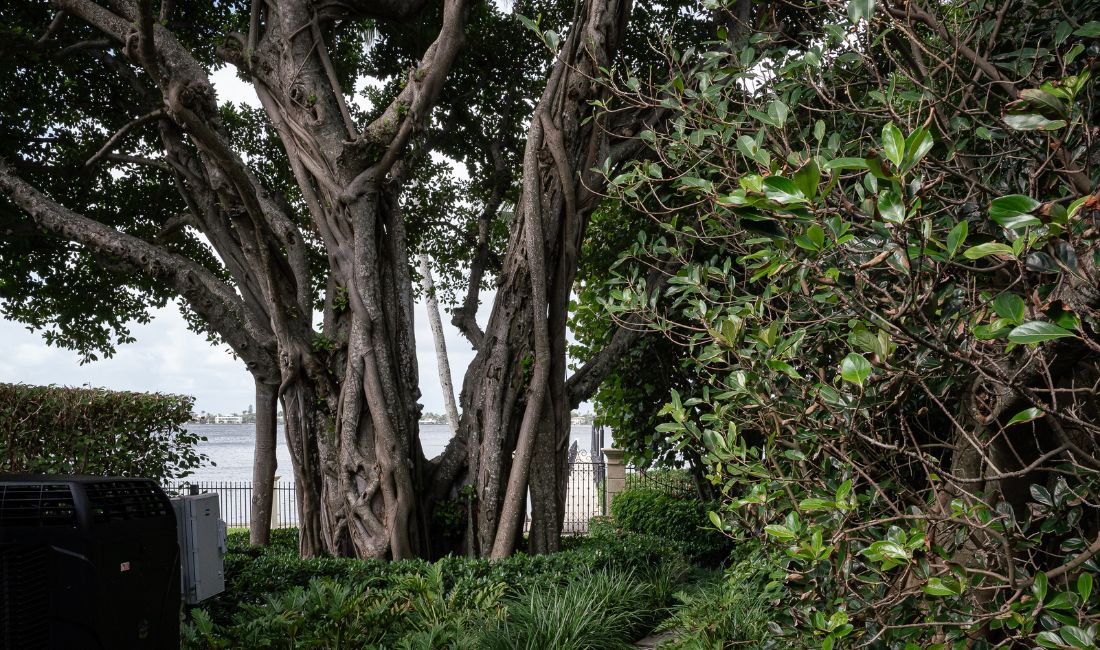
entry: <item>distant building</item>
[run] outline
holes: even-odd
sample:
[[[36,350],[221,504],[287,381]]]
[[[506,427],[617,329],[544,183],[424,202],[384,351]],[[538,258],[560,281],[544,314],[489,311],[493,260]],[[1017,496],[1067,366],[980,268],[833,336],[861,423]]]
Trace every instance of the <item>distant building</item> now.
[[[214,424],[243,424],[243,418],[239,415],[216,415],[214,418]]]

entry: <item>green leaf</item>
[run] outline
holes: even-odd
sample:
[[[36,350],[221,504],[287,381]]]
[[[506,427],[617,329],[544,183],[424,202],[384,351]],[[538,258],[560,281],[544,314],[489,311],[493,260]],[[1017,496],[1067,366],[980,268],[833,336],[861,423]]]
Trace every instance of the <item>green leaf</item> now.
[[[805,202],[805,197],[797,185],[792,180],[777,176],[769,176],[764,179],[764,192],[766,197],[781,204],[798,203]]]
[[[934,141],[931,135],[926,128],[922,127],[915,131],[906,139],[905,146],[905,158],[903,171],[907,171],[915,167],[932,148]]]
[[[757,152],[759,148],[755,140],[748,135],[741,135],[736,142],[736,145],[739,151],[749,160],[755,160]]]
[[[766,533],[782,541],[788,541],[796,538],[796,534],[791,530],[785,526],[779,525],[769,525],[764,528]]]
[[[817,195],[818,188],[821,176],[818,166],[814,159],[810,158],[807,162],[800,167],[793,175],[793,179],[796,185],[805,197],[812,199]]]
[[[1010,246],[999,243],[991,242],[972,247],[968,249],[963,253],[963,257],[970,260],[975,260],[983,258],[990,255],[1007,255],[1014,256],[1014,251]]]
[[[883,126],[882,135],[882,143],[884,152],[887,158],[894,164],[895,168],[901,167],[905,152],[905,140],[900,130],[891,122]]]
[[[1025,316],[1026,306],[1023,299],[1019,296],[1013,293],[1006,292],[999,295],[993,300],[992,306],[997,315],[1015,325],[1023,323]]]
[[[1047,648],[1064,648],[1065,646],[1061,638],[1057,633],[1050,631],[1043,631],[1036,636],[1035,641],[1038,645]]]
[[[989,217],[998,224],[1009,229],[1014,229],[1041,224],[1040,220],[1030,214],[1042,204],[1025,195],[1011,195],[992,199],[989,210]]]
[[[1085,37],[1095,37],[1100,36],[1100,22],[1096,21],[1089,21],[1073,32],[1075,35]]]
[[[850,0],[848,6],[847,11],[849,19],[852,24],[858,23],[862,19],[869,19],[873,14],[875,7],[875,0]]]
[[[1048,579],[1045,573],[1040,571],[1036,573],[1031,588],[1033,595],[1041,602],[1045,600],[1048,588]]]
[[[1044,321],[1030,321],[1015,328],[1008,333],[1008,338],[1011,342],[1025,344],[1036,344],[1051,340],[1068,337],[1076,337],[1073,333],[1055,324]]]
[[[841,375],[843,380],[850,382],[862,387],[867,378],[870,376],[872,369],[871,365],[863,355],[854,352],[848,354],[843,360],[841,364]]]
[[[952,588],[941,579],[936,577],[931,577],[923,589],[925,593],[934,596],[951,596],[958,595],[959,592]]]
[[[708,517],[711,522],[714,526],[722,531],[723,527],[721,519],[717,513],[713,511],[708,511]]]
[[[1054,504],[1053,499],[1049,491],[1043,486],[1034,484],[1029,487],[1032,498],[1039,503],[1048,506],[1053,506]],[[1046,578],[1044,574],[1044,586]],[[1045,594],[1045,585],[1043,588]],[[1038,580],[1038,575],[1035,579]]]
[[[850,479],[843,482],[838,488],[835,495],[835,500],[838,504],[846,502],[847,498],[851,491],[852,487],[852,483]]]
[[[877,206],[880,214],[883,220],[892,223],[899,224],[904,222],[905,218],[905,207],[898,193],[890,189],[885,189],[878,195]]]
[[[954,258],[959,248],[965,241],[968,234],[968,222],[964,220],[956,224],[949,233],[947,237],[947,252],[949,257]]]
[[[1067,625],[1058,630],[1062,639],[1074,647],[1082,649],[1095,648],[1094,641],[1095,635],[1091,631],[1075,626]]]
[[[784,124],[789,113],[789,107],[783,102],[777,99],[770,102],[767,108],[768,116],[772,118],[774,126],[781,126]]]
[[[1093,577],[1091,573],[1082,573],[1078,578],[1076,586],[1079,594],[1083,602],[1086,602],[1090,597],[1093,587]]]
[[[825,163],[825,169],[830,170],[868,169],[867,161],[863,158],[842,158],[831,159]]]
[[[1045,413],[1041,410],[1035,407],[1031,407],[1016,414],[1006,423],[1006,426],[1011,426],[1017,424],[1025,423],[1031,421],[1044,417]]]
[[[1031,113],[1025,113],[1023,114],[1009,114],[1004,117],[1005,123],[1011,128],[1015,130],[1053,130],[1065,127],[1067,123],[1065,120],[1051,120],[1039,114]]]

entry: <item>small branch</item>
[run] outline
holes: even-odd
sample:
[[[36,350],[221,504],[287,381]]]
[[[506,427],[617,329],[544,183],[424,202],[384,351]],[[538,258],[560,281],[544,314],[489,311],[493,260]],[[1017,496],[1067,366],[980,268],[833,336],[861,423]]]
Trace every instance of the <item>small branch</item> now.
[[[312,34],[316,44],[316,51],[324,69],[350,138],[354,141],[358,136],[356,126],[347,106],[345,97],[333,66],[316,16],[314,16],[311,25]]]
[[[139,10],[140,35],[139,42],[141,57],[144,65],[154,79],[159,78],[159,65],[157,60],[153,34],[155,21],[151,5],[151,0],[139,0],[138,4]]]
[[[149,121],[163,117],[166,115],[163,108],[158,108],[126,124],[112,136],[108,140],[85,164],[85,167],[91,167],[102,158],[106,156],[123,137],[131,130]]]
[[[388,139],[385,151],[378,162],[366,169],[353,179],[342,193],[341,200],[346,203],[350,203],[383,178],[397,161],[414,133],[428,117],[442,89],[443,83],[465,41],[466,6],[470,0],[446,0],[444,7],[443,24],[436,39],[425,53],[417,69],[412,72],[405,88],[377,120],[368,127],[366,137],[373,133],[385,134],[392,129],[392,124],[400,122],[399,128]]]
[[[174,7],[174,0],[161,0],[160,10],[159,11],[158,22],[162,25],[166,25]]]
[[[35,47],[43,47],[62,27],[68,14],[62,10],[58,10],[54,15],[46,31],[35,43]]]
[[[108,154],[103,157],[108,160],[125,163],[147,166],[166,171],[172,171],[172,167],[166,161],[151,159],[137,156],[118,154]]]
[[[105,49],[111,45],[112,41],[108,39],[98,39],[94,40],[81,41],[72,45],[65,47],[52,56],[57,60],[63,59],[81,51],[92,49]]]

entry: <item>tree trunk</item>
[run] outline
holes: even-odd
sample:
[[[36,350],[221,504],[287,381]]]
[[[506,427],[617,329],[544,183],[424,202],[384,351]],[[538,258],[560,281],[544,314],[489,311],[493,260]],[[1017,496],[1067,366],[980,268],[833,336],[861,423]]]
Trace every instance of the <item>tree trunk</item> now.
[[[277,419],[278,387],[256,379],[255,384],[256,402],[255,443],[250,523],[250,543],[255,546],[265,546],[269,543],[271,526],[272,513],[274,506],[274,484],[277,465]]]
[[[457,433],[459,420],[445,338],[439,311],[428,254],[421,254],[419,258],[428,319],[433,335],[440,386],[450,429],[453,434]]]
[[[601,67],[610,67],[625,33],[631,2],[617,0],[589,0],[578,5],[570,31],[554,65],[545,90],[533,114],[523,161],[523,183],[493,310],[462,388],[462,437],[468,448],[468,467],[478,489],[476,539],[468,540],[481,556],[503,557],[512,551],[522,530],[522,507],[530,490],[532,511],[531,551],[548,552],[558,549],[564,510],[570,399],[567,391],[565,325],[579,249],[591,211],[599,202],[603,178],[592,170],[610,156],[606,125],[589,118],[590,102],[604,97],[604,90],[592,82]]]

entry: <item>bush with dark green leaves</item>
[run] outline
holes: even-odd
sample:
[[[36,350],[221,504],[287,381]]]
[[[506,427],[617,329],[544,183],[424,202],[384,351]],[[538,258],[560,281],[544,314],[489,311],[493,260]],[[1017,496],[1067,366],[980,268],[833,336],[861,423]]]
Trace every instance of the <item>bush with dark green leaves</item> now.
[[[196,451],[196,444],[206,438],[186,430],[194,399],[190,396],[116,391],[94,388],[76,388],[19,384],[0,384],[0,472],[47,474],[87,474],[105,476],[132,476],[160,480],[185,477],[209,459]]]
[[[1100,0],[1010,3],[823,0],[813,20],[786,23],[744,14],[769,5],[731,1],[709,3],[720,19],[712,40],[691,48],[664,47],[669,77],[608,78],[615,91],[604,119],[645,105],[669,120],[636,134],[651,150],[627,169],[607,168],[608,191],[622,214],[647,214],[655,224],[609,267],[609,279],[596,299],[600,316],[667,341],[673,363],[647,355],[619,368],[621,395],[645,396],[623,383],[647,380],[655,370],[681,375],[656,400],[660,448],[698,456],[722,502],[714,524],[730,535],[756,538],[782,567],[786,606],[776,622],[784,632],[814,635],[822,647],[942,648],[1095,647],[1100,633],[1100,503],[1100,290],[1100,85],[1096,81],[1100,44]]]
[[[662,490],[642,488],[626,490],[615,497],[611,505],[611,512],[614,525],[625,531],[659,537],[679,542],[692,559],[709,564],[721,563],[729,554],[732,547],[731,540],[711,524],[707,515],[708,505],[694,497],[670,494]]]

